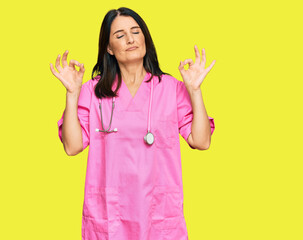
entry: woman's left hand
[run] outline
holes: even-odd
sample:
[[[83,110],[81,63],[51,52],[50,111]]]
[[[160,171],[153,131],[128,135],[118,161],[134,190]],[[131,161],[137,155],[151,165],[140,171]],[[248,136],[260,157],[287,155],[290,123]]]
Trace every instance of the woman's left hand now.
[[[179,67],[178,68],[180,72],[186,87],[189,90],[199,90],[202,83],[204,79],[210,70],[211,70],[215,63],[215,59],[210,65],[210,66],[205,69],[206,58],[205,55],[205,50],[203,47],[202,52],[202,62],[200,59],[200,54],[197,46],[195,44],[195,50],[196,60],[194,64],[192,59],[187,59],[182,62],[181,60]],[[187,63],[189,66],[188,70],[185,70],[184,67]]]

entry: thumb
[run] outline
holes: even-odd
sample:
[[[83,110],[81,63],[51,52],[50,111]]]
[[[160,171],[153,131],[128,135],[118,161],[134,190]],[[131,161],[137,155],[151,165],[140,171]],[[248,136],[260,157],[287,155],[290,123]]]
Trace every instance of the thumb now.
[[[84,72],[85,72],[84,65],[85,64],[79,64],[79,68],[80,68],[78,72],[77,73],[78,76],[82,78],[83,78]]]
[[[181,60],[178,68],[181,74],[183,74],[185,72],[184,65],[185,65]]]
[[[79,72],[81,72],[83,74],[85,71],[84,64],[80,64],[79,67],[80,67]]]

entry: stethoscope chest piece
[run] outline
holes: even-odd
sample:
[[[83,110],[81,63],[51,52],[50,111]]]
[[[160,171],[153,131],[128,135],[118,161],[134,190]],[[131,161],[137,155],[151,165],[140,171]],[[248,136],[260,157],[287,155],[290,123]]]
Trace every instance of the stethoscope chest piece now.
[[[154,135],[150,132],[149,132],[144,136],[144,140],[147,144],[152,145],[154,141]]]

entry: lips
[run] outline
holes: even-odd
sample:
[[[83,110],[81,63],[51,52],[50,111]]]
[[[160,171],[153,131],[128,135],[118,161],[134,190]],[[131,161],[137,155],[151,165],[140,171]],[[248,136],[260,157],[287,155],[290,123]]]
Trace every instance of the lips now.
[[[132,47],[125,50],[127,50],[128,51],[137,49],[139,47]]]

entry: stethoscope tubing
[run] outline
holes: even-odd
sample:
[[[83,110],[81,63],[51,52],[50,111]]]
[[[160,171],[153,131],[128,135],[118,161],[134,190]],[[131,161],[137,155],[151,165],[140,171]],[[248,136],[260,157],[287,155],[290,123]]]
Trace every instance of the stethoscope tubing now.
[[[112,106],[111,117],[110,121],[109,126],[105,131],[104,128],[105,130],[104,126],[102,112],[102,101],[99,97],[99,106],[101,119],[101,123],[103,130],[99,129],[96,129],[97,132],[106,132],[108,133],[113,132],[117,132],[117,128],[114,129],[110,131],[109,130],[111,126],[113,115],[113,111],[115,107],[115,97],[113,97],[112,100]]]
[[[148,123],[148,132],[150,132],[150,123],[151,115],[150,117],[151,113],[152,102],[153,92],[153,77],[151,80],[151,90],[150,99],[149,108]]]
[[[96,129],[97,132],[107,132],[105,133],[117,132],[117,128],[114,129],[109,131],[109,130],[111,127],[112,120],[113,116],[113,112],[115,107],[115,97],[113,97],[112,100],[112,106],[111,117],[109,125],[107,129],[105,130],[103,121],[102,110],[102,99],[99,98],[99,106],[101,119],[101,123],[103,130],[99,129]],[[149,107],[148,118],[148,133],[150,133],[150,128],[151,120],[150,122],[151,116],[151,108],[152,104],[153,88],[153,77],[151,80],[151,86]]]

